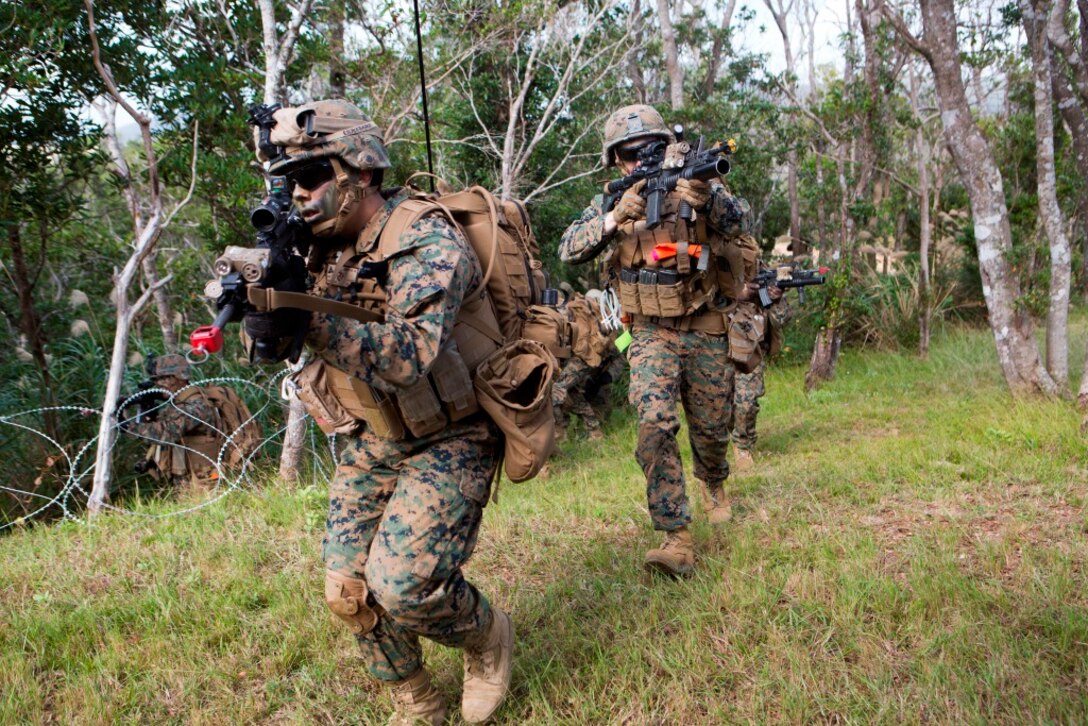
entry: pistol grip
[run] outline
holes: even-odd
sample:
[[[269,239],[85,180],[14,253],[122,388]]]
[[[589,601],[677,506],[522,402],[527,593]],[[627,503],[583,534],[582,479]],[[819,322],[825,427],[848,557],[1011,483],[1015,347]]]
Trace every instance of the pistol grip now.
[[[647,200],[646,217],[646,229],[653,229],[660,225],[661,218],[662,204],[664,197],[664,191],[658,188],[649,191],[646,196]]]

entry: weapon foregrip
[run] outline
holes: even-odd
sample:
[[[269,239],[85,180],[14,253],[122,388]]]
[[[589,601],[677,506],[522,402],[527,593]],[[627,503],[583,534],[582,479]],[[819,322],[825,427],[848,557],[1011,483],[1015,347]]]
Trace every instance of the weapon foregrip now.
[[[692,206],[686,201],[681,201],[678,214],[683,221],[691,221],[693,214]]]

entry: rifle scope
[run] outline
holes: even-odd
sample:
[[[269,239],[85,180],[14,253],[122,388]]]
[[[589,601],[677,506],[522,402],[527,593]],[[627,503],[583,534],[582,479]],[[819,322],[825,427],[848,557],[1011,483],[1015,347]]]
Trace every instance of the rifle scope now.
[[[251,212],[251,223],[259,232],[271,232],[284,214],[291,209],[292,204],[290,195],[284,192],[277,192],[270,195],[264,199],[262,203]]]

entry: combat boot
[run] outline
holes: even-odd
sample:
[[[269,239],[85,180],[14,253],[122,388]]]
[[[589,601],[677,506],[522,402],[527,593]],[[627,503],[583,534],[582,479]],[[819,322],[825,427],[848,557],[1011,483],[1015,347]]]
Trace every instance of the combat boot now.
[[[513,659],[514,630],[510,616],[498,609],[492,607],[493,620],[487,630],[476,642],[466,643],[464,650],[465,671],[462,701],[462,718],[469,723],[484,723],[492,716],[502,703],[510,689]]]
[[[434,687],[427,671],[421,667],[412,677],[391,683],[391,696],[394,703],[394,712],[388,722],[389,726],[439,726],[445,723],[447,712],[446,698]]]
[[[662,547],[649,550],[646,554],[644,561],[646,568],[650,570],[655,570],[671,576],[685,576],[690,574],[693,570],[695,558],[692,537],[687,527],[682,527],[676,530],[667,532]]]
[[[735,458],[735,468],[738,473],[748,472],[754,468],[754,460],[751,451],[746,449],[736,449]]]
[[[723,483],[709,484],[704,482],[702,486],[704,507],[709,522],[713,525],[723,524],[731,520],[732,514],[731,504],[725,493]]]

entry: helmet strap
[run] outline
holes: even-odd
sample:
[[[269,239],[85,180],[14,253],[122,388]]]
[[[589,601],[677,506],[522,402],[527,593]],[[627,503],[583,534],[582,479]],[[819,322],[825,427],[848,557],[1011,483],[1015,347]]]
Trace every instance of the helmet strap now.
[[[378,189],[374,186],[361,187],[359,183],[359,173],[346,165],[337,157],[328,157],[335,173],[337,201],[337,213],[335,218],[324,221],[312,228],[313,234],[336,237],[342,234],[348,218],[361,202]]]

